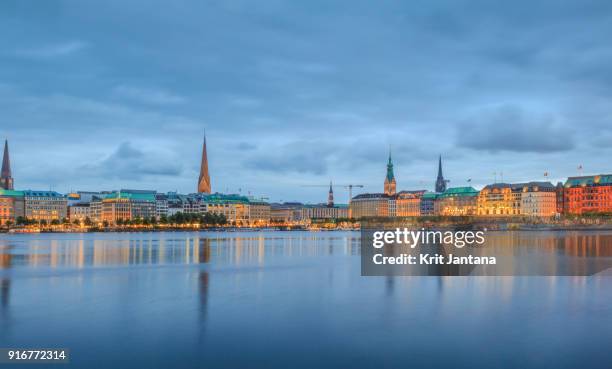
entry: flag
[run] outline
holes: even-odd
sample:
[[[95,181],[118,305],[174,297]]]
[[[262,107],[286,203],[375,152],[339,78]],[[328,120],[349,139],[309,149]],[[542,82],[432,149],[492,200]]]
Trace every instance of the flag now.
[[[580,164],[577,169],[580,170],[584,169],[583,168],[582,164],[581,166]]]
[[[548,172],[544,172],[544,177],[548,177]]]
[[[468,181],[466,182],[471,182],[472,179],[470,178],[466,180]]]

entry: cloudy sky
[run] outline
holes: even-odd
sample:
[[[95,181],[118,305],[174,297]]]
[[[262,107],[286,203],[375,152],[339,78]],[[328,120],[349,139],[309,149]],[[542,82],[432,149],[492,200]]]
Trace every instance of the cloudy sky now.
[[[301,186],[328,182],[364,184],[367,192],[381,192],[388,149],[392,148],[398,189],[434,188],[438,154],[443,154],[445,175],[453,186],[463,186],[470,177],[475,188],[494,181],[494,173],[503,173],[505,181],[542,180],[545,171],[553,182],[575,174],[580,163],[586,173],[612,172],[612,9],[610,1],[443,1],[212,1],[38,1],[2,0],[0,8],[0,135],[9,139],[16,187],[59,191],[134,188],[193,192],[196,187],[202,136],[206,129],[213,190],[269,197],[271,201],[325,201],[327,189]],[[337,188],[337,198],[346,203],[346,190]]]

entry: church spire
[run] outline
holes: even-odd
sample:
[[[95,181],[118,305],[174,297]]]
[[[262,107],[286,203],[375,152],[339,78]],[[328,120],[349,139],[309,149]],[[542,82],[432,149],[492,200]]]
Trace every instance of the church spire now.
[[[8,190],[13,190],[13,180],[10,165],[10,161],[8,145],[8,140],[5,140],[4,150],[3,157],[2,166],[0,174],[0,188]]]
[[[435,186],[435,190],[437,193],[441,193],[445,191],[446,189],[446,181],[443,176],[442,169],[442,165],[441,156],[440,154],[439,159],[438,173]]]
[[[389,150],[389,156],[387,166],[387,172],[384,183],[384,190],[385,194],[390,195],[394,195],[396,191],[396,182],[394,176],[393,165],[391,155],[391,150]]]
[[[198,183],[198,193],[211,193],[211,185],[208,168],[207,152],[206,141],[206,136],[204,131],[204,136],[203,141],[201,162],[200,173]]]
[[[329,207],[333,207],[334,205],[334,197],[333,192],[332,183],[330,180],[330,183],[328,195],[328,199],[327,206]]]

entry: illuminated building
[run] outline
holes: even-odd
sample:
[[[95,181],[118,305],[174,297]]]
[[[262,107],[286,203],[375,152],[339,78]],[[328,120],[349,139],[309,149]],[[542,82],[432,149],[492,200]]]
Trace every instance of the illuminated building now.
[[[559,214],[563,214],[564,212],[564,187],[562,182],[558,182],[555,189],[556,197],[556,213]]]
[[[448,188],[442,193],[438,195],[434,203],[434,214],[444,216],[468,216],[475,215],[477,212],[478,198],[479,192],[472,187],[457,187],[455,188]]]
[[[435,215],[435,202],[439,194],[431,192],[426,192],[421,196],[420,207],[420,216],[431,216]]]
[[[317,205],[304,205],[302,209],[302,220],[323,219],[329,219],[348,218],[348,206],[344,205],[337,205],[331,206],[323,204]]]
[[[155,191],[126,190],[111,193],[105,196],[102,202],[102,208],[101,221],[106,221],[111,224],[116,224],[119,220],[123,221],[135,219],[149,219],[156,216],[155,195]]]
[[[529,182],[512,184],[504,183],[498,183],[486,186],[480,192],[478,199],[478,215],[487,216],[551,216],[555,214],[557,210],[556,204],[557,204],[555,187],[549,182]]]
[[[531,182],[522,184],[520,214],[526,216],[547,217],[555,215],[557,212],[557,196],[555,186],[549,182]]]
[[[211,193],[211,183],[208,168],[207,152],[206,141],[206,136],[204,135],[203,145],[202,150],[200,173],[198,183],[198,193],[202,193],[209,194]]]
[[[438,172],[435,187],[435,191],[438,193],[443,193],[446,189],[446,180],[444,179],[442,171],[442,166],[441,157],[440,155],[439,160]]]
[[[0,225],[4,225],[8,222],[15,224],[16,218],[24,215],[24,194],[22,191],[6,190],[0,188]]]
[[[12,176],[11,171],[9,153],[8,146],[8,142],[6,139],[5,142],[3,156],[2,166],[0,174],[0,189],[10,190],[14,190],[14,185]]]
[[[265,226],[270,223],[271,213],[271,207],[267,202],[254,200],[249,199],[249,216],[248,216],[250,224],[256,226]]]
[[[370,194],[366,193],[355,196],[351,201],[350,206],[350,211],[353,218],[357,219],[365,217],[377,217],[375,216],[385,217],[389,217],[389,202],[390,196],[386,194],[376,193]]]
[[[391,153],[389,153],[388,163],[387,166],[387,170],[384,183],[384,193],[389,196],[395,195],[396,191],[396,181],[394,177],[393,164],[392,165]]]
[[[423,191],[402,191],[398,192],[395,196],[395,216],[400,217],[421,216],[421,210],[420,208],[421,204],[421,198],[426,191],[422,190]]]
[[[77,220],[82,223],[87,218],[91,218],[90,203],[75,203],[68,206],[68,217],[71,222]]]
[[[158,192],[155,196],[156,206],[156,217],[158,220],[163,216],[168,216],[168,200],[167,195],[159,193]]]
[[[565,183],[563,193],[564,205],[564,213],[571,214],[602,213],[612,213],[612,174],[600,175],[573,177],[569,177]]]
[[[35,191],[28,190],[24,191],[23,190],[24,198],[25,217],[32,220],[41,221],[46,221],[61,220],[67,217],[67,198],[64,196],[54,191]]]
[[[495,183],[484,187],[480,192],[478,199],[478,215],[485,216],[516,216],[520,214],[522,186],[519,186],[506,183]]]
[[[288,202],[280,204],[276,203],[271,204],[270,215],[272,222],[289,224],[302,223],[302,209],[304,205],[300,203],[292,202]]]
[[[200,204],[199,211],[202,214],[207,212],[215,214],[220,214],[224,215],[229,223],[239,226],[249,225],[249,201],[247,197],[234,194],[225,195],[225,194],[216,193],[214,194],[203,194],[198,196],[198,200]]]

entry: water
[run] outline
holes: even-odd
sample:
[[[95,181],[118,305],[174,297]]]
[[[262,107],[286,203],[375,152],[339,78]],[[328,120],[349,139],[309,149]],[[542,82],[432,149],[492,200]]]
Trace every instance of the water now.
[[[385,368],[414,367],[491,368],[610,368],[612,360],[612,289],[610,276],[574,277],[360,277],[359,232],[257,232],[201,233],[154,233],[0,235],[0,347],[65,347],[71,350],[71,366],[83,368]],[[575,249],[550,248],[552,253],[569,253],[594,247],[612,248],[611,232],[586,233],[522,233],[520,239],[532,237],[537,239],[576,238]]]

